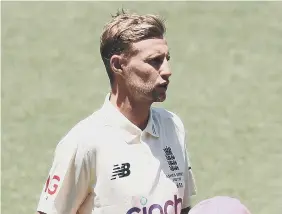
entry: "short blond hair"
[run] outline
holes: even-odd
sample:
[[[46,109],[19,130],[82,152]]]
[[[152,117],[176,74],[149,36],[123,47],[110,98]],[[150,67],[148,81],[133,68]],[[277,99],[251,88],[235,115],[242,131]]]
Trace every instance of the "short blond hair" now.
[[[123,53],[125,54],[130,51],[131,44],[139,41],[151,38],[159,38],[164,36],[166,30],[165,27],[164,20],[158,16],[149,14],[145,15],[139,15],[134,13],[130,13],[123,11],[118,11],[116,15],[112,16],[112,20],[105,25],[101,38],[100,43],[100,53],[106,69],[108,74],[111,85],[113,84],[113,75],[110,66],[110,59],[112,55],[117,54],[119,55]]]

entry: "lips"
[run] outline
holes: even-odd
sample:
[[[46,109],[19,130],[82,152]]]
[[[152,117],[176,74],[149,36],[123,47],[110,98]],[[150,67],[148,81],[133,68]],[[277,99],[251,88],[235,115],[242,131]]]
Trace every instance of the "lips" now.
[[[168,84],[170,83],[166,82],[165,83],[159,84],[158,87],[166,90],[168,88]]]
[[[158,86],[161,87],[167,88],[169,83],[167,82],[163,83]]]

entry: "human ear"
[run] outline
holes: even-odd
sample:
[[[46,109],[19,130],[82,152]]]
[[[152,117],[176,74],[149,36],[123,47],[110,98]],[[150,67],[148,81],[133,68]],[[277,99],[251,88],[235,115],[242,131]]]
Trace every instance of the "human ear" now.
[[[122,73],[122,68],[121,64],[122,60],[121,56],[117,55],[113,55],[110,60],[110,66],[112,71],[117,74],[121,75]]]

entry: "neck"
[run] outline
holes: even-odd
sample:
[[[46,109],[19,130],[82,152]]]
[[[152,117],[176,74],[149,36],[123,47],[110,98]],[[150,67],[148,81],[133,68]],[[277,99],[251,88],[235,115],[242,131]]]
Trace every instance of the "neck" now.
[[[121,95],[117,93],[111,93],[110,100],[111,103],[131,122],[142,130],[146,128],[149,117],[150,111],[151,103],[144,103],[136,101],[133,97]]]

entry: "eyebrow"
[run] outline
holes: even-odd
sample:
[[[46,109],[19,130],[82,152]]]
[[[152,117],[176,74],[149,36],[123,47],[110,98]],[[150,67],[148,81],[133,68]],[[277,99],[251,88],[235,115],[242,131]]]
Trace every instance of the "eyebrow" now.
[[[152,53],[146,56],[146,58],[152,58],[163,55],[164,53],[163,53],[159,51],[158,52]],[[170,56],[170,51],[168,51],[167,54],[164,55],[169,56]]]

